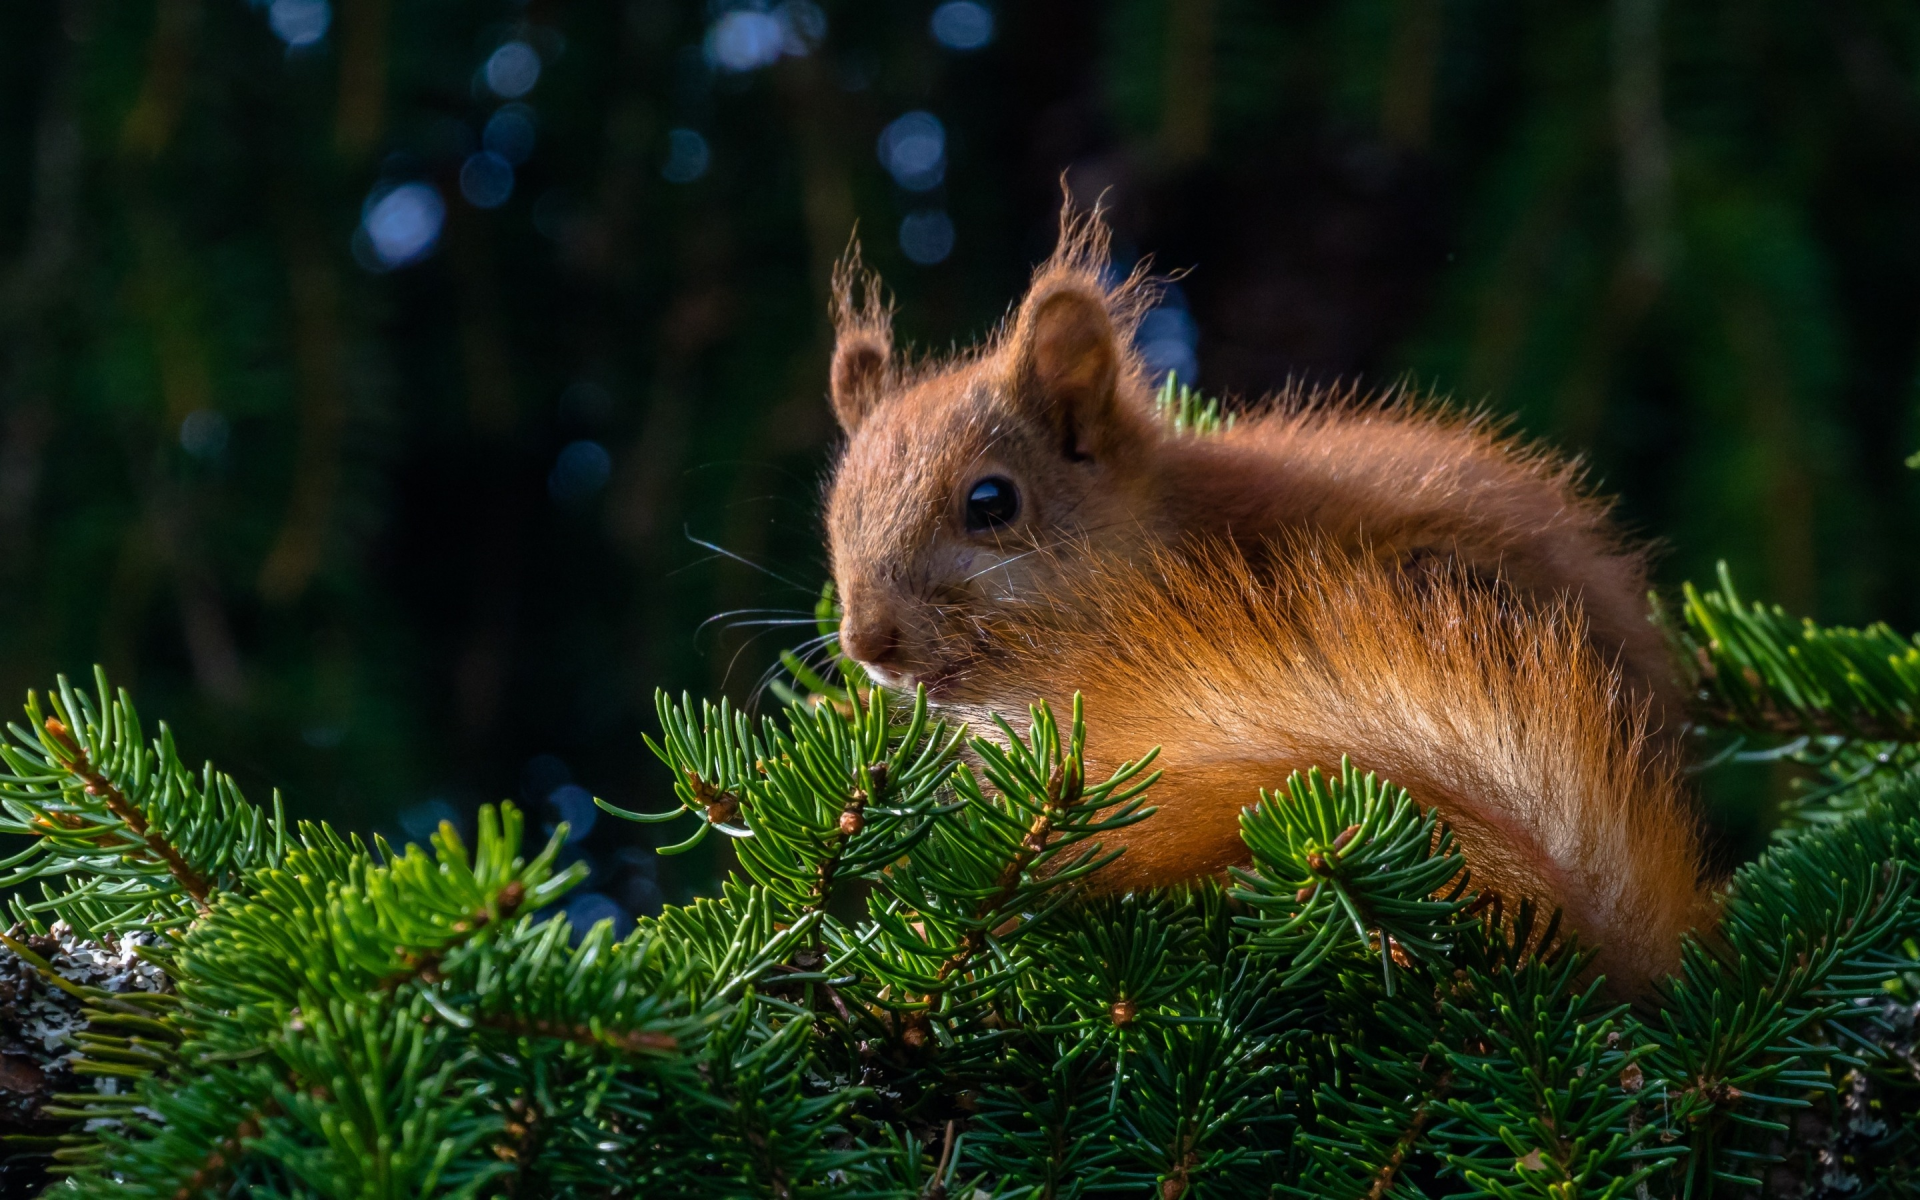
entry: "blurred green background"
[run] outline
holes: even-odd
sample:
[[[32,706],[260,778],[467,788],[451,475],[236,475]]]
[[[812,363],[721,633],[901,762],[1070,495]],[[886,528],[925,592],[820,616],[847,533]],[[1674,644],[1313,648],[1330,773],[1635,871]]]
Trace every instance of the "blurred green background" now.
[[[836,436],[824,402],[827,273],[854,226],[899,297],[901,333],[936,351],[991,328],[1049,245],[1063,169],[1084,200],[1107,193],[1121,260],[1193,269],[1142,332],[1149,358],[1215,391],[1254,396],[1291,380],[1417,383],[1515,416],[1520,428],[1587,456],[1635,530],[1665,540],[1662,583],[1705,578],[1724,556],[1748,591],[1826,619],[1920,626],[1913,473],[1920,286],[1920,9],[1907,0],[1205,0],[697,3],[686,0],[44,0],[0,12],[0,697],[102,664],[197,755],[210,755],[259,798],[277,784],[295,813],[411,837],[500,796],[589,825],[573,846],[596,870],[579,916],[648,911],[705,884],[712,864],[655,857],[645,829],[592,820],[588,790],[633,808],[668,804],[668,779],[643,748],[654,686],[746,697],[793,627],[728,624],[806,611],[824,574],[817,505]],[[1728,786],[1736,841],[1757,810],[1753,781]]]

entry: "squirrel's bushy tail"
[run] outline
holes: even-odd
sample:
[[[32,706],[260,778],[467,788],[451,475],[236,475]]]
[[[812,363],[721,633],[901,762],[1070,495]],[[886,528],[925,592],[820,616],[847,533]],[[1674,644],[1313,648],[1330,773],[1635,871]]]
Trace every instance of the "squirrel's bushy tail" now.
[[[1230,548],[1163,552],[1146,562],[1103,562],[1077,595],[1034,606],[983,632],[990,647],[973,666],[940,689],[949,708],[1021,712],[1037,692],[1057,703],[1083,691],[1093,731],[1090,772],[1159,745],[1165,776],[1150,795],[1160,812],[1122,835],[1127,853],[1109,869],[1115,887],[1147,886],[1214,874],[1245,860],[1237,814],[1298,769],[1336,770],[1343,753],[1439,810],[1457,832],[1477,889],[1498,892],[1510,911],[1523,897],[1560,910],[1616,988],[1631,993],[1677,965],[1681,933],[1712,918],[1696,828],[1669,761],[1647,741],[1645,715],[1626,702],[1617,677],[1587,643],[1577,607],[1529,606],[1497,587],[1466,580],[1444,567],[1420,574],[1310,544],[1273,557],[1281,566],[1254,568]]]

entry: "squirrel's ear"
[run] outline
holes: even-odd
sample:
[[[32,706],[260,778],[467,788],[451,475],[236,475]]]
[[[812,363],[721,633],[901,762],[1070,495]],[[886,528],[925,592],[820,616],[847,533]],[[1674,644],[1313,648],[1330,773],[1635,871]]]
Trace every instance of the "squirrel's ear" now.
[[[834,268],[831,312],[837,338],[830,370],[830,396],[837,419],[845,431],[852,434],[877,405],[884,394],[892,346],[891,311],[878,275],[863,266],[857,238]]]
[[[1124,433],[1118,393],[1121,354],[1117,333],[1102,294],[1076,281],[1037,289],[1022,305],[1015,331],[1020,389],[1041,418],[1054,425],[1069,458],[1095,457],[1110,441]]]
[[[890,341],[870,330],[842,331],[836,342],[830,373],[831,400],[837,419],[846,432],[853,433],[882,398],[890,351]]]

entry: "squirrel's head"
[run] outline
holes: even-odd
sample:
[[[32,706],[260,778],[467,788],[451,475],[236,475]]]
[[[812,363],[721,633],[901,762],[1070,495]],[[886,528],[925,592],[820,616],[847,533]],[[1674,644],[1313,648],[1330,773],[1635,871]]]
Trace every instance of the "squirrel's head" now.
[[[837,274],[830,398],[849,441],[829,489],[827,525],[834,575],[843,610],[841,648],[887,686],[926,684],[937,690],[989,642],[997,613],[1071,590],[1074,563],[1089,551],[1114,554],[1144,541],[1150,521],[1152,450],[1162,435],[1143,369],[1130,345],[1145,291],[1138,275],[1114,286],[1105,282],[1106,230],[1097,213],[1063,215],[1061,246],[1037,271],[1031,288],[1003,329],[982,346],[944,362],[902,367],[891,344],[890,318],[875,278],[860,269],[856,248]]]

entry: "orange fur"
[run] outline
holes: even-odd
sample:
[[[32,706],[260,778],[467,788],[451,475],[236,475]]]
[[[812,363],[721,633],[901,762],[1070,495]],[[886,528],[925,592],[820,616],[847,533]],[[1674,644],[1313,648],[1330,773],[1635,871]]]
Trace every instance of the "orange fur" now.
[[[943,683],[939,699],[947,711],[979,721],[987,711],[1021,712],[1037,693],[1060,706],[1082,691],[1091,724],[1090,773],[1096,778],[1158,744],[1165,776],[1149,795],[1159,813],[1118,835],[1127,852],[1107,870],[1109,885],[1128,888],[1220,873],[1247,860],[1238,832],[1238,812],[1297,769],[1336,769],[1343,753],[1437,808],[1458,833],[1476,889],[1560,907],[1615,987],[1632,994],[1676,965],[1681,933],[1712,920],[1695,831],[1668,762],[1648,745],[1641,713],[1620,695],[1617,680],[1587,645],[1579,611],[1563,603],[1538,610],[1445,571],[1425,580],[1337,548],[1297,542],[1269,568],[1255,568],[1232,547],[1096,563],[1072,598],[1047,598],[1004,614],[992,627],[992,650]]]
[[[877,282],[852,260],[840,274],[832,403],[850,437],[827,496],[828,537],[843,614],[840,645],[880,682],[1019,709],[1039,681],[1056,698],[1085,687],[1103,744],[1134,752],[1156,742],[1168,747],[1161,815],[1134,838],[1120,878],[1144,885],[1217,872],[1239,853],[1237,809],[1298,765],[1334,766],[1343,751],[1448,811],[1482,880],[1565,907],[1574,925],[1608,946],[1608,970],[1637,979],[1672,959],[1678,931],[1699,912],[1693,835],[1671,781],[1646,748],[1646,716],[1680,712],[1665,645],[1647,619],[1645,554],[1621,540],[1574,465],[1502,434],[1486,421],[1412,398],[1284,393],[1218,435],[1181,434],[1158,415],[1131,335],[1153,295],[1143,274],[1105,282],[1106,231],[1098,216],[1067,210],[1060,243],[1009,320],[980,346],[945,361],[905,362],[894,352]],[[1019,511],[993,528],[969,527],[968,494],[984,478],[1010,484]],[[1040,610],[1086,619],[1032,625]]]

